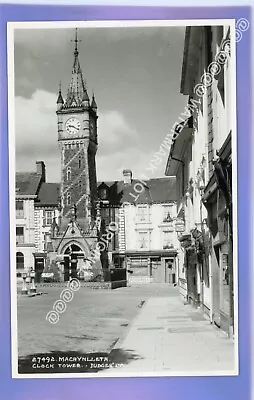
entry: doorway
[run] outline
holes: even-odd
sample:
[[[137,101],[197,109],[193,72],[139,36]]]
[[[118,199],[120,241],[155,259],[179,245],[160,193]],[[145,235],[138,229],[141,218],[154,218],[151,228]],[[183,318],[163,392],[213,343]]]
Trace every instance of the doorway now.
[[[81,247],[76,244],[70,244],[72,245],[68,246],[64,253],[64,281],[68,281],[71,279],[78,278],[78,259],[83,258],[84,258],[84,254],[82,249],[81,248]]]

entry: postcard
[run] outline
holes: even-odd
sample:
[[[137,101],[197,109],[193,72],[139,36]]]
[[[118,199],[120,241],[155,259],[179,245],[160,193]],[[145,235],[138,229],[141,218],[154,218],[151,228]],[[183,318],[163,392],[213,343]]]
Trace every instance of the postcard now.
[[[9,22],[7,27],[10,209],[12,378],[57,378],[167,376],[207,376],[238,375],[238,295],[237,154],[236,44],[249,28],[248,21],[243,18],[237,25],[233,19],[93,21]]]

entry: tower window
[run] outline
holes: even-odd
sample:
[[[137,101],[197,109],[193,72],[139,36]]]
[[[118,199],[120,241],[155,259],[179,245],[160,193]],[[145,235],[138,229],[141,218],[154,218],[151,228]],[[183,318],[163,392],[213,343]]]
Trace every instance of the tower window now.
[[[71,179],[71,169],[69,166],[67,169],[67,180],[70,181]]]
[[[77,148],[78,150],[79,148],[79,143],[76,144]]]
[[[71,197],[69,193],[67,196],[67,205],[70,205],[71,203]]]
[[[78,163],[78,167],[81,168],[81,157],[79,157]]]

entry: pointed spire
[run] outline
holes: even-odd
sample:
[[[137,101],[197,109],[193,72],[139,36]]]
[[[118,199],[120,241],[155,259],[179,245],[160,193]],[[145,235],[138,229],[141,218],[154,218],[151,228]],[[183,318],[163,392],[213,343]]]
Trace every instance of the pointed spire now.
[[[72,40],[75,44],[74,53],[74,60],[72,70],[72,75],[71,80],[67,94],[66,102],[65,104],[65,108],[72,107],[78,107],[82,106],[82,102],[85,95],[86,89],[85,80],[84,82],[82,71],[80,66],[79,59],[78,42],[80,42],[80,40],[78,40],[78,34],[77,29],[76,27],[75,34],[75,38],[76,39]]]
[[[91,107],[96,110],[97,108],[97,103],[96,103],[94,94],[93,92]]]
[[[62,96],[61,87],[61,81],[59,84],[59,92],[57,100],[57,104],[64,104],[64,101]]]

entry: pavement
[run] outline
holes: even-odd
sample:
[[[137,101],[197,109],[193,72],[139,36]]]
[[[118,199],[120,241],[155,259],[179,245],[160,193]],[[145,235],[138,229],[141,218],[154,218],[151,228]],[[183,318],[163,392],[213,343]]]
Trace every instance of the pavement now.
[[[121,360],[125,360],[123,364],[112,369],[99,372],[98,375],[138,375],[158,374],[163,375],[237,375],[235,360],[234,343],[222,330],[213,325],[206,319],[201,311],[183,303],[179,296],[169,297],[150,297],[145,303],[133,321],[124,340],[115,344],[113,351],[115,355],[115,363],[121,364]]]

